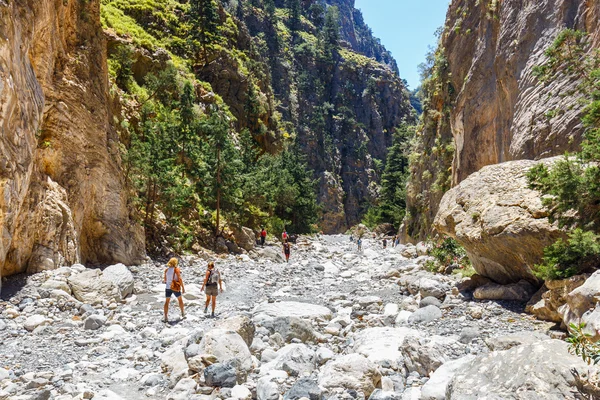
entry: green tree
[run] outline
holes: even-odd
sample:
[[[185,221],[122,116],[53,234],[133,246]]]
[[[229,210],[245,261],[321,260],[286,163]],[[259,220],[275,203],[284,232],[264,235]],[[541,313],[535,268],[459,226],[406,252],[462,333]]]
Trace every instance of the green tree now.
[[[338,59],[340,46],[340,32],[339,12],[337,6],[332,6],[327,9],[323,31],[321,40],[323,55],[326,62],[331,63],[335,62]]]
[[[292,32],[296,32],[300,29],[301,21],[301,7],[300,0],[287,0],[287,6],[289,13],[289,27]]]
[[[199,49],[201,49],[205,64],[208,62],[208,52],[207,47],[215,40],[218,33],[218,29],[220,22],[217,6],[213,0],[190,0],[190,9],[189,13],[190,17],[191,25],[190,39],[192,40],[191,46],[198,60]]]

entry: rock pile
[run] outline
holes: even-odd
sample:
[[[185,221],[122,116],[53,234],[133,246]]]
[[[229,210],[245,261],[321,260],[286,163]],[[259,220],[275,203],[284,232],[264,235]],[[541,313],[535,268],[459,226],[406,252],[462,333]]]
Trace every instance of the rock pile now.
[[[185,400],[239,399],[280,400],[369,399],[373,400],[464,399],[493,385],[497,398],[508,398],[534,387],[543,398],[572,398],[574,383],[569,368],[588,369],[580,359],[569,355],[565,343],[549,338],[549,325],[523,313],[523,303],[476,300],[460,275],[442,276],[429,273],[422,267],[428,259],[411,247],[382,248],[377,241],[364,240],[362,253],[344,236],[326,236],[318,238],[300,238],[293,249],[291,264],[280,263],[276,246],[251,250],[248,255],[222,257],[216,261],[225,280],[226,292],[218,297],[217,319],[205,317],[203,295],[199,290],[205,267],[203,257],[183,257],[182,272],[188,291],[185,296],[188,318],[165,324],[161,322],[164,293],[161,263],[150,263],[133,267],[113,266],[101,271],[76,265],[33,275],[22,281],[10,281],[8,287],[22,286],[1,304],[0,335],[4,338],[0,347],[0,399],[154,399]]]

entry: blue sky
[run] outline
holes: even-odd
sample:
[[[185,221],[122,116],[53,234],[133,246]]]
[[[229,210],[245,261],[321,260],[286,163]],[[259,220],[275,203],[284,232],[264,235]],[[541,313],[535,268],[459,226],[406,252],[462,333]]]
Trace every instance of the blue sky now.
[[[398,64],[401,78],[406,79],[411,89],[416,88],[419,84],[419,77],[417,66],[424,60],[429,44],[435,47],[436,41],[434,34],[435,30],[444,23],[449,0],[356,0],[356,7],[362,11],[365,21],[373,31],[374,35],[380,39],[387,49],[391,51]]]

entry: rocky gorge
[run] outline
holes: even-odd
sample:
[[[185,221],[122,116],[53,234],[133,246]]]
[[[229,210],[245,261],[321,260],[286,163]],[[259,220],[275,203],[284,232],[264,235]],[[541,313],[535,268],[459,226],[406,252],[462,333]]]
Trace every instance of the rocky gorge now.
[[[475,399],[483,392],[497,399],[581,399],[571,368],[593,379],[598,372],[568,351],[564,332],[556,330],[553,323],[539,321],[524,312],[524,302],[489,300],[480,293],[489,293],[489,283],[480,278],[433,274],[426,269],[426,246],[401,245],[383,250],[380,239],[364,239],[362,252],[345,236],[300,237],[293,247],[290,263],[285,263],[276,242],[237,256],[218,256],[208,253],[182,257],[187,317],[181,320],[178,309],[172,307],[169,324],[161,322],[164,293],[161,263],[149,261],[129,268],[118,264],[99,271],[79,264],[8,280],[0,306],[0,360],[0,399],[256,399],[263,400],[290,399]],[[204,301],[200,287],[206,260],[215,259],[225,281],[225,292],[218,297],[217,316],[211,319],[203,313]],[[567,295],[592,302],[599,288],[592,284],[585,294],[573,292]],[[570,307],[582,303],[569,301]]]

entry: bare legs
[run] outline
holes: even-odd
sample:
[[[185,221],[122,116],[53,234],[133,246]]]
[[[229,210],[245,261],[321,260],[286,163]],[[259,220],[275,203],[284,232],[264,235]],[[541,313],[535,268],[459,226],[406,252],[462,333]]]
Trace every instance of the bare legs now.
[[[214,314],[216,306],[216,298],[217,296],[206,295],[205,309],[205,313],[207,312],[209,304],[211,303],[211,298],[212,300],[212,314],[214,317]]]
[[[169,308],[170,298],[166,298],[165,300],[164,307],[164,321],[166,322],[168,318],[168,312]]]
[[[171,298],[170,297],[165,299],[164,308],[164,320],[167,321],[168,317],[169,306]],[[178,303],[181,313],[182,317],[184,317],[185,316],[183,298],[184,297],[180,296],[178,298],[177,296]]]

